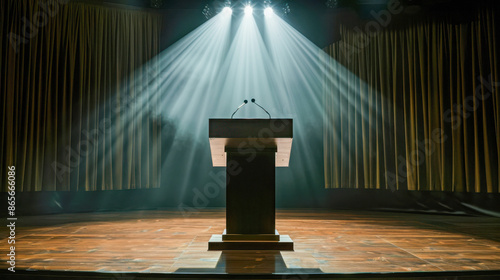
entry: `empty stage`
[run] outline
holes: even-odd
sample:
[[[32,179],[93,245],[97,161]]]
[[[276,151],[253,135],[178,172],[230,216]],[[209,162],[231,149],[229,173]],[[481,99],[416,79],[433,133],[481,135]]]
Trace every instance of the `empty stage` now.
[[[109,276],[116,279],[121,275],[133,275],[135,280],[145,276],[167,278],[176,276],[200,278],[207,277],[246,277],[250,274],[260,278],[285,278],[291,275],[302,274],[312,278],[359,276],[364,275],[369,278],[383,275],[424,276],[468,275],[474,279],[481,275],[492,277],[500,271],[500,219],[491,217],[454,216],[376,212],[331,211],[319,210],[278,210],[276,225],[279,232],[290,236],[294,241],[295,252],[264,251],[207,251],[209,238],[214,234],[219,234],[225,229],[225,209],[207,209],[187,216],[180,212],[163,210],[121,212],[81,213],[18,217],[16,232],[16,275],[52,275],[46,279],[79,275],[97,278]],[[8,263],[1,262],[2,277],[12,275],[7,273]],[[7,239],[3,239],[0,246],[1,252],[8,252]]]

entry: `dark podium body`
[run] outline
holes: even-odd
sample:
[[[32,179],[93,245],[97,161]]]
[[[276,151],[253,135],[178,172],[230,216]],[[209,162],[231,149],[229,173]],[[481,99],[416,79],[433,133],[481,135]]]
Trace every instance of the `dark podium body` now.
[[[250,157],[242,153],[227,151],[227,161],[233,164],[238,164],[237,172],[230,173],[226,172],[226,234],[275,234],[275,190],[274,186],[275,182],[275,149],[268,149],[273,151],[256,152],[255,157],[251,162],[246,160]]]
[[[293,133],[293,123],[291,119],[209,119],[209,135],[213,166],[226,166],[226,231],[221,235],[213,235],[209,243],[209,250],[293,250],[293,243],[288,236],[278,234],[275,228],[275,167],[280,166],[288,166]]]

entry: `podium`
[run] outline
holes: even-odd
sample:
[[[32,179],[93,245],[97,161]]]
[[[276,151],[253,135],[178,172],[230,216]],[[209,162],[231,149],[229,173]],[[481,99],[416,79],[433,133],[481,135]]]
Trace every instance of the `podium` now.
[[[209,138],[213,167],[226,167],[226,229],[221,235],[213,235],[209,242],[209,250],[293,250],[293,242],[288,235],[280,235],[275,228],[275,167],[288,167],[293,136],[293,119],[209,119]]]

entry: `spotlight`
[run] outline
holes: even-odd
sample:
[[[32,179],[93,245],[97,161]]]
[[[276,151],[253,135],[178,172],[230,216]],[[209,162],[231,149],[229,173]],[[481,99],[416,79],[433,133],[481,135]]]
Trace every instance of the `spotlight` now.
[[[206,5],[205,6],[202,12],[202,13],[205,17],[207,20],[211,18],[213,15],[210,8],[208,4]]]
[[[325,5],[329,8],[337,8],[339,5],[338,0],[327,0],[325,3]]]
[[[162,0],[151,0],[150,2],[150,6],[153,8],[160,8],[164,5],[164,1]]]
[[[274,12],[272,8],[270,7],[266,7],[268,8],[265,8],[264,12],[265,16],[270,16],[274,14]]]
[[[250,5],[246,5],[248,6],[245,6],[244,13],[247,15],[251,15],[253,13],[253,9]]]
[[[224,7],[222,11],[223,14],[230,15],[232,14],[232,9],[229,7]]]
[[[291,10],[289,4],[287,3],[285,3],[283,7],[283,14],[286,15],[290,14]]]

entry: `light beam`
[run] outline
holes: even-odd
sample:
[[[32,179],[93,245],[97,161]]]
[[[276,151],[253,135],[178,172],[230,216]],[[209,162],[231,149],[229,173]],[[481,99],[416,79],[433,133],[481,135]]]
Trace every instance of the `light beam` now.
[[[140,78],[122,87],[135,97],[132,107],[122,112],[113,125],[115,136],[132,141],[131,132],[135,129],[150,129],[143,126],[144,120],[153,117],[162,124],[159,130],[160,138],[154,140],[160,151],[153,156],[161,159],[162,183],[177,189],[180,196],[192,197],[194,193],[184,193],[194,189],[202,190],[204,184],[211,181],[212,166],[207,136],[209,118],[228,118],[242,100],[254,97],[276,118],[294,118],[294,141],[289,169],[278,169],[280,182],[276,185],[312,188],[322,185],[323,153],[323,125],[333,125],[331,120],[325,117],[324,97],[325,83],[331,84],[336,91],[341,91],[342,104],[338,109],[341,113],[351,109],[350,102],[357,102],[349,93],[355,90],[345,84],[345,75],[353,75],[278,16],[265,16],[264,30],[260,30],[253,17],[247,16],[234,20],[226,15],[231,12],[228,6],[217,15],[160,54],[147,65],[138,70],[141,74]],[[237,113],[243,118],[268,118],[257,106],[246,106]],[[123,149],[123,145],[115,144],[113,154],[132,153]],[[245,6],[245,15],[250,15],[254,9],[250,6]],[[366,86],[361,80],[359,86]]]

